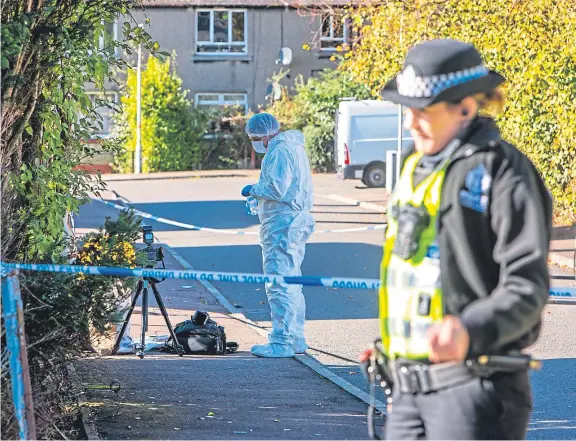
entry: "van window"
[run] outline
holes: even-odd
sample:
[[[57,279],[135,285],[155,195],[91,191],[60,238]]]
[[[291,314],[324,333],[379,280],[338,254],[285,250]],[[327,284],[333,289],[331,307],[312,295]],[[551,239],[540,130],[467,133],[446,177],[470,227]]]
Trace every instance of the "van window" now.
[[[398,135],[398,120],[397,115],[360,115],[352,117],[351,126],[351,139],[397,139]],[[404,128],[403,133],[403,137],[411,137],[410,132]]]

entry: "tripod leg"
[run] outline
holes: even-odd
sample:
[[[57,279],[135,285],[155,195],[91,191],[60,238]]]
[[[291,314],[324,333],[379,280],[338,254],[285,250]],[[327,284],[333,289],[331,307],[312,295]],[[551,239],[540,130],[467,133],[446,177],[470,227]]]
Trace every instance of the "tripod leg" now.
[[[166,309],[160,294],[157,288],[155,283],[151,282],[151,286],[155,296],[156,301],[160,309],[165,321],[167,327],[170,333],[171,337],[174,342],[174,345],[179,355],[183,356],[184,352],[183,347],[179,344],[176,336],[173,329]]]
[[[120,332],[118,336],[114,346],[112,350],[112,354],[114,354],[118,351],[120,344],[130,320],[132,314],[138,298],[141,292],[142,288],[142,281],[138,281],[135,294],[132,302]]]
[[[148,290],[149,280],[144,279],[143,283],[142,308],[142,319],[141,340],[139,349],[137,355],[141,358],[145,357],[144,356],[146,334],[148,327]]]

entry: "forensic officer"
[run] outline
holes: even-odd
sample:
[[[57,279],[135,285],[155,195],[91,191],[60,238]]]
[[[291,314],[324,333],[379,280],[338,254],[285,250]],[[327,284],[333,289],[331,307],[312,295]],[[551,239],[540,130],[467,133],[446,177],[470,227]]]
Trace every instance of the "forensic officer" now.
[[[389,200],[387,230],[381,267],[380,318],[383,351],[390,359],[389,367],[394,381],[392,406],[386,428],[386,439],[522,439],[525,435],[532,403],[527,367],[511,369],[500,368],[480,369],[476,361],[480,355],[516,355],[539,338],[542,311],[549,295],[548,251],[551,232],[552,201],[539,174],[529,159],[512,145],[502,139],[494,120],[485,114],[503,109],[502,76],[486,67],[479,53],[471,44],[442,38],[418,44],[408,52],[402,71],[383,88],[382,98],[405,106],[405,123],[414,139],[413,151],[405,160],[400,177]]]
[[[280,122],[270,113],[259,113],[252,116],[246,125],[245,129],[256,152],[265,154],[258,183],[244,187],[241,194],[246,197],[255,197],[258,201],[258,214],[261,225],[260,232],[260,241],[263,258],[263,269],[265,274],[289,276],[300,276],[306,242],[314,231],[315,223],[311,214],[313,189],[311,170],[304,146],[304,135],[298,130],[280,131]],[[296,354],[304,353],[308,347],[304,336],[306,304],[301,285],[290,285],[282,283],[266,283],[266,292],[271,312],[272,330],[269,334],[267,344],[252,346],[251,353],[256,356],[274,358],[292,357]]]

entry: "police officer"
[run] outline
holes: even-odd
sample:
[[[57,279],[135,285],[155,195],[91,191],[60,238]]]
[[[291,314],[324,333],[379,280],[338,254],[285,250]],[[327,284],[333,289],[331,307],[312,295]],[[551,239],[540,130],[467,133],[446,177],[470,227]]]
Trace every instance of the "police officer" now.
[[[400,177],[389,200],[387,229],[381,268],[380,317],[383,351],[390,359],[389,367],[394,381],[391,409],[386,426],[386,439],[520,439],[525,436],[532,403],[527,367],[513,368],[504,365],[481,369],[476,360],[483,355],[514,355],[535,342],[539,335],[542,311],[549,295],[549,277],[547,261],[551,231],[552,201],[539,174],[529,159],[512,145],[502,139],[494,120],[485,114],[502,111],[504,95],[500,87],[505,78],[486,67],[478,51],[470,44],[442,38],[418,44],[408,52],[402,71],[383,88],[382,98],[405,106],[405,123],[414,138],[413,152],[405,159]]]

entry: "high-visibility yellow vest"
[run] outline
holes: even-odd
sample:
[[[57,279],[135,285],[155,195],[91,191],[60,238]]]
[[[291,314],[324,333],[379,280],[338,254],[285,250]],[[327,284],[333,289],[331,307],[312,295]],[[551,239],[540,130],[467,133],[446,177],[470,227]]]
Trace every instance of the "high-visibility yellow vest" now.
[[[448,160],[414,188],[413,183],[413,175],[422,154],[414,153],[406,161],[400,177],[390,198],[388,206],[388,223],[381,266],[381,284],[379,292],[380,326],[384,351],[391,358],[424,359],[428,358],[428,349],[426,331],[433,323],[441,321],[444,316],[444,306],[440,279],[439,252],[437,241],[437,216],[440,205],[440,197]],[[399,230],[399,225],[392,215],[394,205],[400,208],[407,204],[424,208],[429,217],[429,224],[423,231],[417,243],[417,248],[413,256],[405,260],[393,252],[394,246]]]

